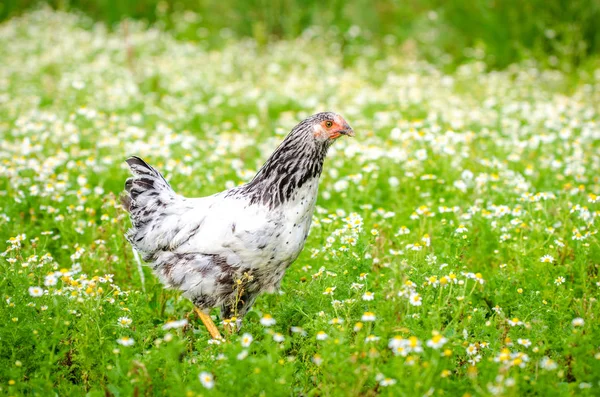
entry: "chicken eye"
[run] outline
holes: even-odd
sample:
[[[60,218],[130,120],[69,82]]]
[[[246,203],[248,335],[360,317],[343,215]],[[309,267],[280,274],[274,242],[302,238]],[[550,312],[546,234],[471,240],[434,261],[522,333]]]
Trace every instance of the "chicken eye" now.
[[[327,128],[331,128],[333,126],[333,122],[331,121],[326,121],[325,125]]]

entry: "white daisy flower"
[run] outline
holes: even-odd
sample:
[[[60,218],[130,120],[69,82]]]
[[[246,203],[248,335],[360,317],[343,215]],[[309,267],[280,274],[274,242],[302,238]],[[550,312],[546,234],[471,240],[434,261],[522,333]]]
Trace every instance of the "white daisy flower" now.
[[[185,319],[181,319],[183,320],[177,320],[169,321],[163,325],[162,329],[165,330],[181,328],[187,325],[189,320]]]
[[[40,287],[39,286],[35,286],[33,287],[29,287],[28,292],[29,290],[29,294],[33,297],[40,297],[44,294],[44,290]]]
[[[422,304],[422,300],[421,296],[417,293],[414,292],[410,294],[409,299],[409,303],[414,306],[421,306]]]
[[[117,321],[117,322],[119,326],[127,328],[132,322],[132,320],[130,318],[126,317],[119,317]]]
[[[276,321],[270,314],[266,314],[261,318],[260,322],[263,326],[268,327],[269,327],[275,324],[276,322]]]
[[[555,258],[550,255],[545,255],[540,258],[540,262],[545,263],[553,263]]]
[[[134,339],[126,336],[124,337],[122,337],[117,340],[117,343],[123,346],[131,346],[135,343]]]
[[[372,322],[376,320],[376,318],[375,313],[371,312],[366,312],[362,315],[361,320],[361,321],[366,322]]]
[[[199,375],[199,379],[203,386],[208,389],[212,389],[214,386],[214,379],[212,374],[207,372],[201,372]]]
[[[248,333],[244,333],[241,338],[241,345],[244,347],[249,347],[253,340],[253,336],[252,335]]]
[[[447,340],[444,336],[440,334],[435,334],[431,339],[426,342],[426,345],[434,349],[438,349],[442,347],[447,341]]]
[[[374,298],[374,293],[368,291],[364,293],[362,297],[362,300],[367,301],[372,301]]]
[[[277,333],[273,334],[273,340],[276,342],[282,342],[286,339],[285,338],[281,333]]]

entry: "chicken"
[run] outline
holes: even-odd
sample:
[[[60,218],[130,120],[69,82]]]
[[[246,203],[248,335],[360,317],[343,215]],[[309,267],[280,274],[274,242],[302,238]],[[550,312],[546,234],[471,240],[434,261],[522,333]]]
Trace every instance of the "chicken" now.
[[[196,311],[213,338],[220,338],[220,334],[209,315],[211,308],[221,308],[221,319],[236,318],[238,330],[243,317],[261,293],[277,291],[287,268],[296,260],[302,250],[309,231],[318,191],[318,183],[328,148],[340,135],[354,136],[354,132],[341,116],[331,112],[323,112],[309,117],[295,126],[249,183],[207,197],[187,198],[175,193],[163,176],[139,157],[132,157],[126,160],[133,175],[126,181],[122,204],[130,214],[132,226],[126,235],[127,239],[149,264],[155,274],[166,287],[178,289],[193,302]]]

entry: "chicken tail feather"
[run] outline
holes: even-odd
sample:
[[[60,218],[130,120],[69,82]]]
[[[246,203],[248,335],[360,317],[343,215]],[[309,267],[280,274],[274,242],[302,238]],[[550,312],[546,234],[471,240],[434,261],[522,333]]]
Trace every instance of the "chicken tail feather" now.
[[[147,235],[152,231],[160,233],[161,225],[156,223],[157,218],[165,217],[172,205],[181,200],[161,174],[139,157],[133,156],[126,160],[133,176],[127,179],[124,193],[121,197],[121,202],[125,210],[129,211],[133,227],[129,231],[126,236],[133,246],[146,257],[155,251],[160,241],[153,241],[153,236]]]
[[[163,191],[174,192],[168,183],[160,173],[140,158],[136,156],[132,156],[126,160],[132,172],[133,177],[127,179],[125,186],[126,195],[122,201],[126,209],[131,212],[132,205],[142,205],[150,198],[155,197]],[[142,202],[137,202],[140,197]]]

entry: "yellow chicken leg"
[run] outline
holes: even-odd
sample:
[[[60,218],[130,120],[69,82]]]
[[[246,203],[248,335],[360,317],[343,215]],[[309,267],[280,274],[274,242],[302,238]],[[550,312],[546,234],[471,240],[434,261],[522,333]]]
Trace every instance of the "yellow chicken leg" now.
[[[212,319],[209,314],[204,312],[198,308],[196,306],[194,309],[197,314],[207,329],[212,338],[215,339],[221,340],[223,339],[217,327],[212,320]]]

